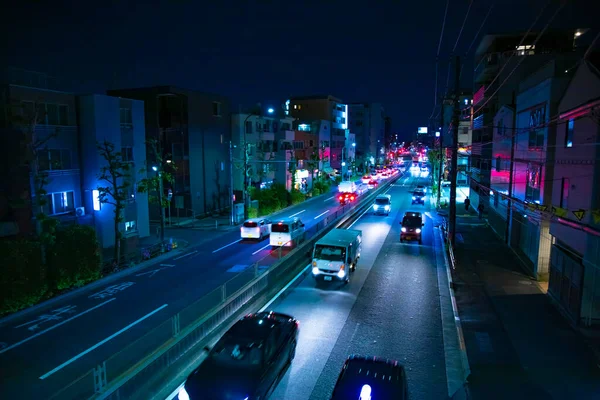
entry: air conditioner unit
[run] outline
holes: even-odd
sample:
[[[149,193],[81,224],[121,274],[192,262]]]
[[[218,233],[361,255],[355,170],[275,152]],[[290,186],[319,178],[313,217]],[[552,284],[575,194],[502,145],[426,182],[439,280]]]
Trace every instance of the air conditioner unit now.
[[[85,215],[85,207],[77,207],[75,211],[77,217],[81,217]]]

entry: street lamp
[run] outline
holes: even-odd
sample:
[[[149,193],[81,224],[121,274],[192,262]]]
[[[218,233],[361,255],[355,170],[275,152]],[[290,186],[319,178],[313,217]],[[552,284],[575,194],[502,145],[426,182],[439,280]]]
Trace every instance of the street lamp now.
[[[161,172],[157,166],[152,166],[152,168],[156,173],[159,185],[158,190],[158,199],[160,214],[160,233],[161,243],[164,243],[165,219],[164,207],[162,202],[163,190],[162,176]]]
[[[267,110],[269,114],[273,114],[274,113],[274,109],[272,108],[268,108],[268,110]]]

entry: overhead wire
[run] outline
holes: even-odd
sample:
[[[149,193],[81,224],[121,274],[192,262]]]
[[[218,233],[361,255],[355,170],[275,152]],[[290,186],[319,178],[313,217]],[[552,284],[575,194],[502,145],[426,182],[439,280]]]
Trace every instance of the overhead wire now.
[[[444,34],[447,16],[449,5],[450,0],[447,0],[440,34],[436,56],[436,63],[435,67],[436,71],[435,76],[434,99],[434,106],[432,110],[431,114],[429,118],[430,120],[433,115],[437,106],[438,94],[439,67],[439,57]]]
[[[495,4],[496,3],[492,3],[487,12],[474,36],[468,48],[464,54],[465,58],[469,53],[474,44],[478,37],[482,29],[490,15],[493,8],[494,8]],[[466,63],[462,63],[461,68],[459,75],[460,76],[462,76],[462,71]]]
[[[458,34],[453,48],[451,54],[451,56],[448,61],[447,76],[445,90],[445,95],[447,95],[449,85],[451,66],[454,56],[455,52],[461,37],[472,7],[474,1],[472,0],[470,2]],[[456,85],[459,85],[459,82],[456,82]]]

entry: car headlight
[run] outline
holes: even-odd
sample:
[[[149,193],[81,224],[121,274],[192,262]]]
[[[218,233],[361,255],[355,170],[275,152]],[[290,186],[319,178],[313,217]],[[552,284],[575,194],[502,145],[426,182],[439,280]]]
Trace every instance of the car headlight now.
[[[178,396],[178,400],[190,400],[190,398],[185,388],[186,387],[182,387],[179,391]]]
[[[402,232],[406,232],[406,228],[404,227],[402,227],[401,230]]]
[[[387,211],[390,210],[390,206],[388,205],[387,205],[383,208]]]
[[[414,231],[418,234],[421,233],[421,229],[419,228],[418,228]]]
[[[312,272],[315,275],[319,274],[319,270],[318,267],[313,267]]]
[[[412,196],[412,200],[416,200],[416,197],[414,196]]]
[[[341,269],[343,270],[340,270],[337,274],[337,275],[339,278],[343,278],[345,275],[345,270]]]
[[[378,206],[377,205],[373,205],[373,209],[376,210],[378,209]]]

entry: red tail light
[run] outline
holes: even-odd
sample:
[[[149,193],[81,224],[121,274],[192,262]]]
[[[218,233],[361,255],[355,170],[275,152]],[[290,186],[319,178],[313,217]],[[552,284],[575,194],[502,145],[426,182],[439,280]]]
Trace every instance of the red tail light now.
[[[343,196],[340,196],[339,199],[340,201],[343,200]]]
[[[351,198],[352,202],[354,200],[354,196],[352,196]]]

